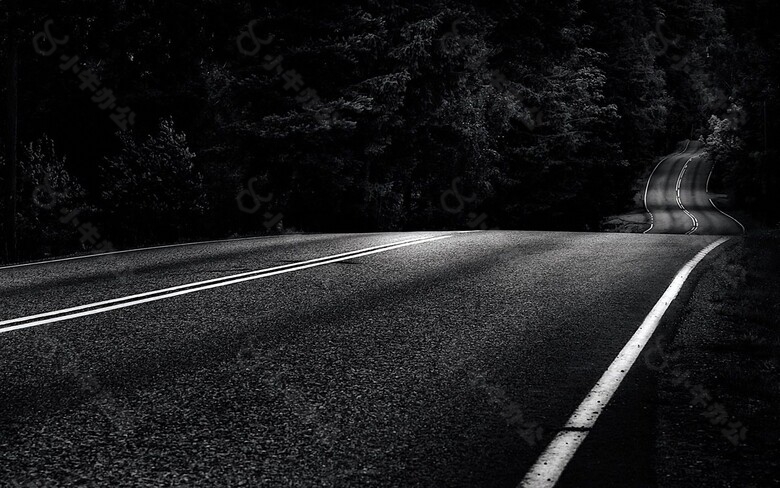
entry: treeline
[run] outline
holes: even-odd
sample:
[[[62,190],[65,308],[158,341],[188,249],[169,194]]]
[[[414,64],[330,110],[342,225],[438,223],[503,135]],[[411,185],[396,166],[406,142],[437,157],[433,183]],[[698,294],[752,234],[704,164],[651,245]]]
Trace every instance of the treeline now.
[[[2,177],[4,256],[119,246],[285,229],[347,231],[454,228],[597,229],[601,217],[630,205],[633,184],[655,155],[665,153],[679,138],[707,138],[711,154],[727,167],[726,180],[748,206],[760,209],[777,186],[776,145],[762,135],[776,132],[777,84],[774,78],[780,44],[770,22],[778,7],[769,0],[748,6],[719,0],[435,1],[262,2],[78,0],[25,3],[4,0],[0,54],[5,63]]]

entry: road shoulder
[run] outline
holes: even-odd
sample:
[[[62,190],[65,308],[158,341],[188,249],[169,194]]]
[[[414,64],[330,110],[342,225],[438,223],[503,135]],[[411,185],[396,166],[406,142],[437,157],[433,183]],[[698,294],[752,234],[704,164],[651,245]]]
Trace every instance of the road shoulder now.
[[[687,304],[671,329],[673,336],[659,337],[645,354],[646,363],[655,372],[657,392],[655,448],[658,486],[669,487],[710,486],[766,487],[780,485],[780,354],[780,232],[757,234],[738,240],[728,250],[715,256],[708,272],[698,281]]]

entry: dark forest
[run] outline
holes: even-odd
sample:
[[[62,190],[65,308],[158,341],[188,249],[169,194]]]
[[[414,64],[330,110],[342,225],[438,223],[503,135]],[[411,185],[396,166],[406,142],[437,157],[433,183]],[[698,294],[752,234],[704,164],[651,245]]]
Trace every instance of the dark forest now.
[[[718,166],[717,178],[741,208],[770,225],[779,218],[770,200],[778,190],[777,130],[780,43],[776,27],[778,2],[767,0],[750,3],[719,0],[493,1],[355,2],[87,1],[4,2],[0,28],[0,57],[3,61],[1,154],[3,256],[8,259],[225,236],[286,232],[467,229],[599,230],[601,218],[630,208],[637,180],[681,139],[700,139]],[[89,222],[88,230],[72,223]]]

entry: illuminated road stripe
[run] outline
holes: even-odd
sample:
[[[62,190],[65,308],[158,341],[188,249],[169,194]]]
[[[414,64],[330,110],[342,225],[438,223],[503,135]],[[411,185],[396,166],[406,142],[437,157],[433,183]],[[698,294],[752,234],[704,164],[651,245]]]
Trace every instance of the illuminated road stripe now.
[[[394,243],[363,249],[281,266],[188,284],[79,306],[0,322],[0,333],[5,333],[17,330],[64,321],[130,307],[210,289],[222,287],[253,280],[302,270],[375,254],[419,244],[431,242],[452,237],[450,235],[436,237],[411,239]]]
[[[48,312],[30,316],[7,320],[0,322],[0,326],[27,321],[40,318],[48,317],[81,310],[117,303],[130,300],[179,290],[227,280],[283,269],[296,267],[301,265],[359,253],[372,250],[420,240],[426,238],[415,238],[349,252],[318,258],[297,263],[292,263],[275,267],[216,278],[199,282],[191,283],[168,288],[108,300],[79,306],[56,311]]]
[[[712,199],[708,198],[711,205],[719,212],[723,215],[732,220],[740,226],[742,230],[743,235],[746,234],[746,229],[743,224],[737,220],[737,219],[718,208]],[[710,193],[709,189],[710,183],[711,178],[714,171],[715,163],[713,163],[710,170],[707,181],[706,186],[706,193],[708,194]]]
[[[714,242],[702,250],[692,259],[684,265],[638,329],[575,411],[562,429],[551,442],[519,484],[517,488],[549,488],[554,487],[569,462],[592,428],[650,339],[668,308],[678,295],[690,274],[701,261],[712,251],[729,240],[727,236]]]
[[[647,198],[651,181],[653,176],[662,163],[669,159],[671,157],[676,155],[680,155],[686,152],[689,146],[691,141],[689,140],[683,150],[672,154],[662,159],[656,166],[651,173],[649,177],[646,185],[646,189],[644,195],[644,202],[646,211],[650,217],[650,227],[643,233],[645,234],[649,233],[654,227],[654,215],[649,209],[647,202]]]
[[[689,159],[685,164],[682,169],[678,177],[676,185],[676,200],[679,207],[692,221],[692,227],[686,234],[688,235],[693,234],[697,230],[699,226],[698,219],[685,208],[682,202],[681,197],[681,184],[688,167],[691,161],[695,158],[700,156],[694,156]]]
[[[709,201],[714,208],[723,215],[729,218],[739,225],[741,227],[743,235],[746,234],[746,229],[743,224],[737,220],[737,219],[726,213],[716,206],[712,199],[709,199]]]

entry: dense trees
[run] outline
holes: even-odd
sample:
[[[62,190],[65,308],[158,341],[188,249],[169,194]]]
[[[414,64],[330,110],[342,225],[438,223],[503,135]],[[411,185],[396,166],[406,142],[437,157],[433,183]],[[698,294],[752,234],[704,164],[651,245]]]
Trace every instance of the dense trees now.
[[[709,139],[713,156],[724,162],[726,179],[745,199],[756,198],[756,180],[777,186],[769,161],[777,155],[772,143],[762,141],[764,102],[770,114],[777,103],[777,85],[771,75],[778,59],[776,36],[766,17],[777,7],[767,0],[754,9],[719,0],[567,0],[560,2],[494,0],[487,2],[436,0],[429,2],[375,1],[320,2],[108,1],[49,1],[13,7],[4,1],[0,53],[8,66],[18,66],[18,96],[14,91],[8,69],[4,88],[5,112],[13,113],[12,98],[20,102],[19,144],[13,144],[11,118],[5,117],[1,138],[6,154],[40,140],[39,151],[49,151],[59,183],[70,182],[69,197],[44,213],[29,206],[39,177],[31,173],[35,157],[26,150],[17,166],[4,157],[3,215],[13,214],[26,230],[18,238],[28,244],[38,238],[30,225],[76,206],[118,245],[266,230],[268,213],[283,216],[279,226],[309,230],[411,229],[487,225],[505,228],[595,229],[601,216],[623,208],[631,200],[631,186],[653,157],[691,134]],[[251,183],[263,210],[242,213],[234,198]],[[14,212],[7,194],[13,187],[21,205]],[[4,219],[3,236],[11,235],[9,219]],[[13,167],[23,183],[14,187]],[[59,239],[74,231],[66,225]]]

